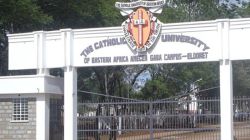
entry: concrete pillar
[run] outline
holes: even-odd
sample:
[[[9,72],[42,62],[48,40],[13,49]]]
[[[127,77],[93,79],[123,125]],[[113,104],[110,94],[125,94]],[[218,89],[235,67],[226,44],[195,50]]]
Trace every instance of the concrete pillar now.
[[[62,47],[64,47],[65,54],[65,58],[64,81],[64,140],[77,140],[77,72],[76,68],[72,67],[73,59],[73,34],[71,29],[61,29],[61,39],[63,40],[62,45]]]
[[[224,60],[220,62],[220,101],[221,119],[221,140],[233,140],[233,93],[232,74],[232,65],[230,60]]]
[[[44,94],[40,94],[36,96],[36,140],[49,140],[49,113],[50,99],[49,95]]]
[[[64,140],[77,140],[77,73],[76,69],[71,67],[66,67],[64,73]]]
[[[222,39],[221,40],[222,59],[220,61],[220,101],[221,121],[221,140],[233,140],[233,97],[232,70],[232,63],[230,59],[230,45],[229,41],[230,35],[230,20],[228,19],[222,19],[224,20],[219,20],[218,27],[219,34],[218,38]]]

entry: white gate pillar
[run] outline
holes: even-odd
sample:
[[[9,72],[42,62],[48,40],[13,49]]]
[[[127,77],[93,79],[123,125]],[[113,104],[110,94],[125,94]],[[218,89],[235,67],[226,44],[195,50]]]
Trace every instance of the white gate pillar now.
[[[65,58],[64,62],[66,67],[64,69],[64,140],[77,140],[77,73],[76,68],[72,67],[73,57],[73,34],[71,29],[62,29],[61,32],[61,40],[63,40],[62,45],[64,48],[65,54]]]
[[[221,121],[221,140],[233,140],[233,93],[232,74],[232,64],[230,60],[224,60],[220,62],[220,103]]]
[[[49,118],[50,114],[49,110],[50,102],[50,96],[45,94],[40,94],[36,96],[36,140],[49,140]]]
[[[230,35],[230,20],[226,19],[220,21],[218,28],[220,32],[219,33],[219,37],[221,37],[222,58],[220,61],[220,102],[221,122],[221,140],[233,140],[233,96],[232,67],[232,63],[230,59],[230,45],[229,41]]]
[[[75,68],[71,67],[66,67],[64,73],[64,140],[77,140],[77,72]]]

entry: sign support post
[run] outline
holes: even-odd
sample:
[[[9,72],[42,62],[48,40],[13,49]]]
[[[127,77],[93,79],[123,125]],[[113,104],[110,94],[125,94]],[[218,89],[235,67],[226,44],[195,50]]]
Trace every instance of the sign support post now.
[[[71,67],[66,67],[64,73],[64,140],[77,140],[77,73],[75,68]]]
[[[233,95],[232,72],[232,65],[230,60],[224,60],[220,62],[220,103],[221,121],[221,140],[233,140]]]
[[[222,20],[219,24],[219,28],[221,31],[221,44],[222,56],[222,60],[220,60],[220,102],[221,122],[221,140],[233,140],[233,91],[233,84],[232,79],[233,81],[232,74],[232,63],[229,56],[230,56],[229,33],[230,34],[229,30],[230,22],[229,20]]]
[[[72,30],[70,29],[64,29],[62,30],[61,31],[61,37],[64,41],[62,44],[64,48],[65,55],[65,59],[64,61],[65,65],[64,72],[64,140],[77,140],[77,69],[72,66],[73,57],[72,59],[73,45],[73,37]]]
[[[36,116],[37,114],[36,123],[36,140],[48,140],[49,138],[49,120],[50,113],[49,110],[50,99],[49,95],[43,94],[39,94],[36,98]]]

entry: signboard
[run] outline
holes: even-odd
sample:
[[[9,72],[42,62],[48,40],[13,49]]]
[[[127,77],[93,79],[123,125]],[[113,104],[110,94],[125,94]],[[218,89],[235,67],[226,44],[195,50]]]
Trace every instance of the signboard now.
[[[80,55],[75,55],[73,60],[75,60],[73,65],[78,67],[85,66],[94,66],[117,65],[149,64],[160,63],[194,62],[213,61],[217,61],[220,56],[220,50],[217,46],[220,41],[218,37],[217,28],[199,32],[188,31],[184,32],[176,32],[165,30],[162,34],[162,23],[152,14],[157,14],[161,13],[162,9],[165,4],[165,0],[149,1],[138,0],[140,1],[126,2],[116,2],[115,6],[120,9],[123,16],[128,16],[128,19],[122,23],[122,29],[123,35],[101,37],[99,38],[95,36],[93,38],[89,37],[86,39],[75,39],[75,50],[74,54],[81,52]],[[81,42],[83,42],[87,45],[82,49]]]
[[[157,43],[153,46],[149,48],[145,51],[138,51],[130,47],[127,43],[125,39],[122,34],[114,36],[95,37],[81,38],[74,39],[74,45],[75,43],[74,52],[74,63],[73,65],[78,67],[87,66],[127,65],[144,64],[171,63],[194,62],[217,61],[221,58],[220,47],[218,47],[220,40],[218,39],[217,30],[212,31],[194,32],[187,32],[179,33],[175,32],[163,33],[159,36]],[[84,44],[80,43],[84,41]]]
[[[139,0],[141,1],[127,2],[116,2],[116,7],[121,10],[121,14],[124,16],[128,16],[128,19],[122,23],[122,29],[124,34],[124,38],[130,48],[139,52],[143,52],[146,51],[152,47],[158,40],[158,38],[160,34],[162,25],[160,21],[152,14],[157,13],[161,13],[162,9],[162,7],[166,4],[165,0],[151,1],[147,1]]]

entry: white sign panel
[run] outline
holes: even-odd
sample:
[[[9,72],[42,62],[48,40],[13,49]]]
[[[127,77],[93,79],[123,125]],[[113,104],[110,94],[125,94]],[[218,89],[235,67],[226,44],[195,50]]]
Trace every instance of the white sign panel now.
[[[74,39],[74,66],[80,67],[85,66],[94,66],[117,65],[127,65],[142,64],[171,63],[194,62],[214,61],[218,61],[221,57],[220,49],[221,50],[219,45],[220,43],[217,30],[209,30],[211,31],[188,32],[173,32],[165,33],[168,31],[164,31],[159,37],[156,44],[151,48],[144,52],[139,52],[130,48],[122,35],[114,36],[111,37],[109,36],[96,37],[80,38]]]

